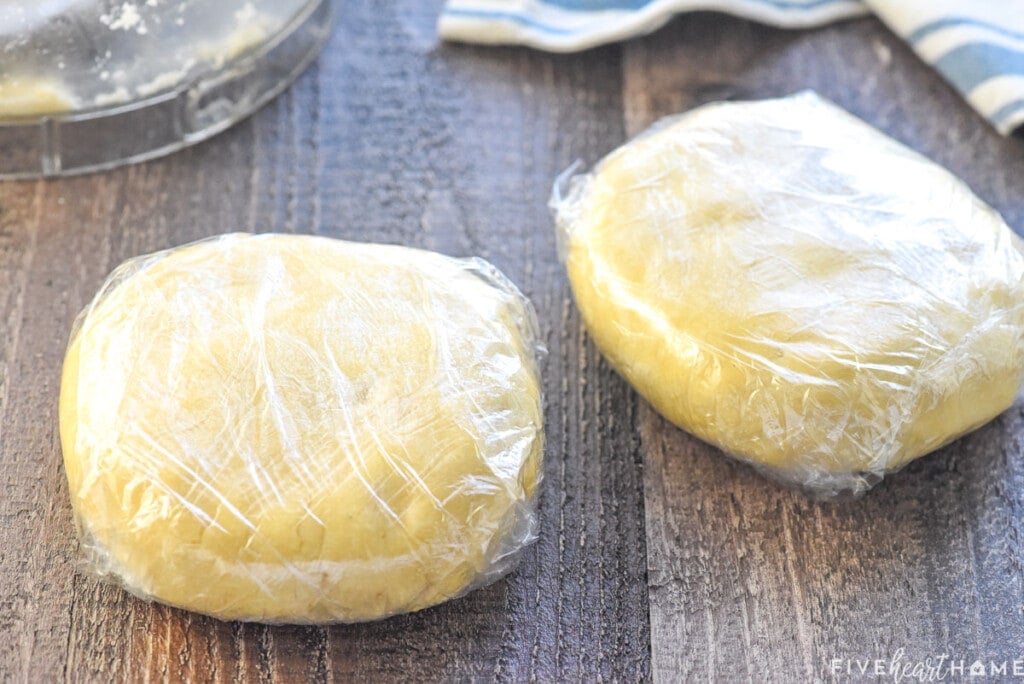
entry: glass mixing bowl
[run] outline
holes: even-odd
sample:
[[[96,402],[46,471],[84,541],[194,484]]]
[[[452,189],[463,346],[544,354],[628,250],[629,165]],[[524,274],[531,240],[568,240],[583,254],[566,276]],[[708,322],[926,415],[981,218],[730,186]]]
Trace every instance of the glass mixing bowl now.
[[[28,178],[89,172],[161,156],[210,137],[253,112],[284,89],[315,58],[329,34],[332,12],[331,0],[0,0],[0,178]]]

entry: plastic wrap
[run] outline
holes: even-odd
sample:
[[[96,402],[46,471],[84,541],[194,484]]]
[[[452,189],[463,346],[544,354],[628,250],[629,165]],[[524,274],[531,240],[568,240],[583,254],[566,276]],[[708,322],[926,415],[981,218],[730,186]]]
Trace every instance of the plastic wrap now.
[[[562,253],[579,309],[594,340],[613,365],[664,417],[696,436],[779,477],[825,494],[866,489],[888,472],[989,421],[1012,403],[1024,370],[1024,265],[1018,237],[955,176],[815,95],[806,93],[778,100],[712,104],[661,123],[609,155],[592,172],[557,184],[553,201]]]
[[[227,619],[306,623],[367,620],[430,606],[492,581],[507,571],[535,534],[534,495],[541,475],[542,417],[536,359],[539,352],[533,308],[507,279],[483,260],[460,260],[405,247],[352,243],[317,237],[235,234],[128,261],[116,270],[75,324],[65,362],[60,405],[61,436],[72,503],[88,564],[98,574],[116,579],[135,595]]]

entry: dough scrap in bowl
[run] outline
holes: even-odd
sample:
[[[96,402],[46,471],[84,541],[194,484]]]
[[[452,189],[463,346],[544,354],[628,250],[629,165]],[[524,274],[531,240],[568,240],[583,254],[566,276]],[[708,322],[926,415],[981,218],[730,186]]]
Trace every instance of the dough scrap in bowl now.
[[[114,273],[76,323],[64,365],[60,409],[61,436],[71,497],[85,550],[98,573],[116,577],[128,590],[142,597],[226,619],[302,623],[362,621],[432,606],[497,578],[510,568],[519,551],[535,537],[533,502],[542,459],[542,412],[536,362],[535,316],[530,305],[507,279],[483,260],[460,260],[406,247],[355,243],[310,236],[233,234],[129,261]]]
[[[40,79],[29,77],[14,78],[7,76],[0,78],[0,119],[62,113],[71,109],[74,104],[74,99],[62,84],[45,78]]]
[[[1024,266],[1018,237],[955,176],[810,92],[783,99],[712,104],[663,122],[607,156],[592,173],[575,177],[553,200],[562,252],[578,306],[592,338],[617,370],[666,418],[694,435],[785,479],[824,492],[865,489],[889,472],[989,421],[1012,403],[1024,370]]]

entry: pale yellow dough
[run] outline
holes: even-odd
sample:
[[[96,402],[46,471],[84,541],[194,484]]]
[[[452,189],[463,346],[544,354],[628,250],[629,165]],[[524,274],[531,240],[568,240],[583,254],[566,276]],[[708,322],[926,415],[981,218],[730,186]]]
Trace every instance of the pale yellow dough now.
[[[876,476],[931,451],[996,416],[1011,404],[1024,368],[1021,333],[1024,328],[1024,265],[1017,240],[1000,217],[951,174],[810,93],[781,100],[711,105],[665,123],[609,155],[591,176],[576,179],[569,197],[556,201],[569,276],[580,310],[594,340],[618,370],[669,420],[732,454],[769,468],[783,478],[824,489],[862,489]]]
[[[0,79],[0,118],[28,116],[62,113],[72,109],[73,99],[63,86],[49,80],[24,77],[19,79]]]
[[[402,247],[350,243],[314,237],[231,235],[130,262],[118,270],[80,320],[65,360],[60,409],[61,433],[70,492],[85,546],[99,572],[115,574],[132,593],[223,618],[283,622],[361,621],[434,605],[505,572],[515,551],[532,539],[535,519],[530,505],[539,477],[542,439],[540,398],[534,358],[534,323],[528,302],[486,262],[460,260]]]

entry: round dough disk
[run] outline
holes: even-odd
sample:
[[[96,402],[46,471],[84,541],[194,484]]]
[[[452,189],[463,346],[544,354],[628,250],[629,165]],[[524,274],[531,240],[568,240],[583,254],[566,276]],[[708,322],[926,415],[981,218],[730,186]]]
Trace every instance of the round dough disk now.
[[[222,618],[280,622],[359,621],[429,607],[501,575],[535,532],[531,504],[541,463],[542,423],[532,308],[490,264],[396,246],[362,244],[305,236],[235,234],[134,260],[118,269],[80,318],[65,361],[60,404],[61,438],[72,500],[85,546],[100,573],[114,574],[135,594]]]
[[[646,399],[673,423],[735,455],[764,466],[786,479],[815,487],[862,489],[884,472],[931,451],[996,416],[1010,405],[1022,378],[1023,264],[1018,241],[999,216],[948,172],[811,93],[779,100],[711,105],[665,122],[609,155],[592,175],[574,179],[567,198],[555,201],[570,280],[585,323],[599,348]]]

